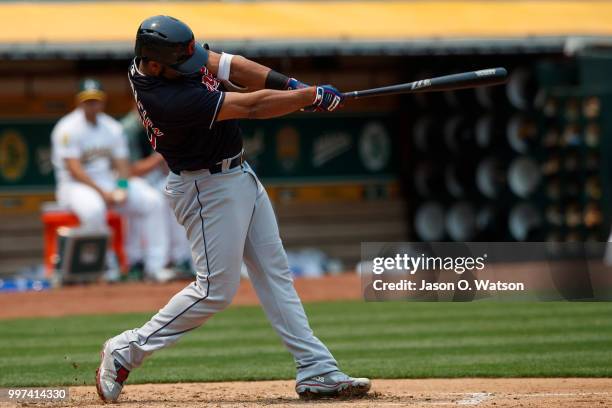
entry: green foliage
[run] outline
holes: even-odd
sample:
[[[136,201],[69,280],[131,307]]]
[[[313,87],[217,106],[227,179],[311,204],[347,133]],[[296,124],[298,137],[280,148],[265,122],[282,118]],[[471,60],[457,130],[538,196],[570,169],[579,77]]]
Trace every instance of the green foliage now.
[[[306,308],[316,335],[327,344],[345,371],[349,374],[379,378],[464,377],[570,377],[612,376],[612,303],[382,303],[339,302],[309,304]],[[276,379],[286,379],[294,377],[294,364],[258,307],[234,307],[213,318],[203,327],[188,334],[175,346],[158,352],[130,376],[130,383]],[[62,318],[6,320],[0,322],[0,386],[27,386],[92,384],[103,340],[124,330],[140,326],[149,318],[149,314],[122,314],[106,316],[83,316]]]

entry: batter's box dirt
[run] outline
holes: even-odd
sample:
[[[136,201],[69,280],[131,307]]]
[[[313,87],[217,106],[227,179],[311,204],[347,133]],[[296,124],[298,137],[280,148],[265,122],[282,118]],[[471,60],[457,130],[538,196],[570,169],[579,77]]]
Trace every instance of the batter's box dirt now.
[[[374,380],[372,392],[365,398],[354,400],[340,400],[300,401],[293,390],[294,382],[288,381],[160,384],[127,385],[117,406],[135,408],[240,407],[248,408],[265,406],[302,408],[314,406],[319,408],[404,407],[444,407],[448,406],[465,407],[517,407],[530,408],[534,407],[575,408],[607,407],[612,406],[612,379],[603,378],[593,379],[557,378],[535,379],[528,378],[516,379],[474,379]],[[79,407],[102,406],[93,387],[71,387],[71,401],[59,404],[44,404],[55,407]],[[3,407],[12,405],[0,404]]]

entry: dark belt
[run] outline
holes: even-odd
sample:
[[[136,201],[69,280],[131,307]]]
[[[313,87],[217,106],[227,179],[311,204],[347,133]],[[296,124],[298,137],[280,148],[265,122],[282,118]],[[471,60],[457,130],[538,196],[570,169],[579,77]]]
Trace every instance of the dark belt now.
[[[229,165],[224,169],[228,170],[236,167],[240,165],[244,162],[244,150],[241,153],[229,161]],[[211,174],[215,174],[220,173],[224,170],[223,165],[224,161],[229,160],[227,159],[222,161],[211,166],[207,169]],[[203,168],[201,169],[187,170],[190,171],[207,170]],[[178,175],[180,173],[170,170],[174,173]]]
[[[240,165],[244,162],[244,153],[242,152],[236,157],[235,157],[229,161],[229,164],[226,170],[234,168]],[[223,171],[223,161],[221,162],[216,164],[212,166],[208,169],[212,175],[213,174],[219,173]]]

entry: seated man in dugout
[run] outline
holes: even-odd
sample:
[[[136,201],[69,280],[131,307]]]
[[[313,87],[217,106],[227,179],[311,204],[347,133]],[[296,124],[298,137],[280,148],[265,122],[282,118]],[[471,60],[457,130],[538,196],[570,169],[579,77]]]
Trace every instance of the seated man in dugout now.
[[[120,123],[105,113],[106,94],[97,80],[89,78],[81,81],[76,98],[76,108],[60,119],[53,129],[51,137],[52,157],[56,181],[56,198],[60,205],[74,212],[79,219],[81,226],[93,230],[106,230],[106,210],[112,208],[124,214],[129,222],[134,221],[142,225],[145,237],[144,262],[145,276],[154,281],[166,281],[173,277],[173,272],[166,268],[168,248],[168,239],[166,235],[157,233],[165,228],[167,205],[161,193],[151,187],[140,178],[129,178],[128,148]],[[120,276],[117,263],[113,255],[110,251],[107,255],[107,271],[105,276],[107,280],[117,280]]]

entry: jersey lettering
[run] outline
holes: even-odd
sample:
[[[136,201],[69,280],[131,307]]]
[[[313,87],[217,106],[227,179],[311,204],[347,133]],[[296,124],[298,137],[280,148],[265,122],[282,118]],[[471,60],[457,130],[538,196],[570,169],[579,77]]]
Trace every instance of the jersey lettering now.
[[[141,121],[147,135],[147,137],[153,149],[157,151],[157,138],[162,137],[164,134],[159,128],[155,127],[151,119],[148,117],[147,112],[141,102],[136,98],[137,110],[138,110]]]
[[[209,91],[214,92],[212,91],[217,91],[220,85],[220,81],[209,72],[206,67],[202,67],[202,83],[206,86]]]
[[[130,76],[128,76],[131,88],[135,99],[138,112],[143,126],[146,132],[147,137],[153,149],[157,151],[157,138],[162,137],[164,134],[159,128],[155,127],[152,121],[148,116],[146,111],[143,105],[138,98],[137,90],[136,92]],[[133,76],[135,72],[135,67],[133,64],[130,71]]]
[[[197,74],[171,80],[145,75],[137,69],[139,62],[136,58],[128,70],[131,85],[139,115],[151,146],[164,157],[170,169],[177,174],[185,170],[195,170],[207,168],[224,159],[236,155],[242,148],[242,137],[236,120],[216,121],[216,116],[223,101],[224,95],[222,83],[204,67]]]

